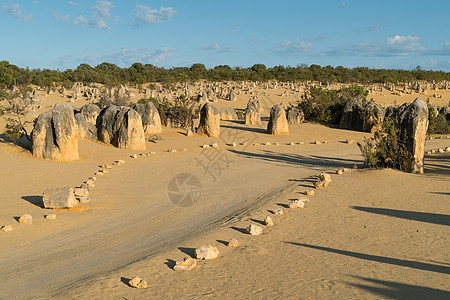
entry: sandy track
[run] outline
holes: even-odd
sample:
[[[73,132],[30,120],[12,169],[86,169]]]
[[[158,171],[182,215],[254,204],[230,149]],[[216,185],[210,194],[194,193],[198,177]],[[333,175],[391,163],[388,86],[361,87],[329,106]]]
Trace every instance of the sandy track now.
[[[4,298],[18,297],[22,298],[47,296],[63,288],[73,287],[96,275],[119,268],[155,253],[176,242],[199,233],[252,206],[256,203],[261,204],[269,195],[280,194],[294,183],[288,179],[309,177],[324,169],[351,166],[362,159],[356,146],[340,143],[336,140],[329,144],[311,145],[307,140],[306,145],[286,146],[284,141],[293,137],[285,136],[279,138],[281,143],[277,146],[227,147],[222,141],[220,151],[224,151],[230,160],[229,167],[213,178],[197,165],[197,160],[215,149],[200,150],[196,139],[188,141],[192,151],[175,153],[159,152],[153,156],[130,160],[123,166],[114,168],[103,178],[97,179],[97,186],[92,193],[93,202],[88,210],[75,213],[59,213],[58,219],[52,224],[39,221],[32,227],[19,226],[16,237],[11,235],[11,244],[2,243],[0,290]],[[175,174],[189,172],[200,178],[203,188],[200,200],[193,207],[181,208],[171,203],[167,195],[167,184]],[[23,164],[24,171],[29,168],[28,172],[38,166],[58,169],[67,168],[66,181],[72,182],[83,174],[85,179],[89,175],[88,170],[95,171],[95,163],[110,162],[117,149],[107,148],[103,157],[89,158],[78,163],[78,168],[72,169],[72,164],[56,163],[39,160],[30,161],[32,166]],[[101,146],[96,143],[81,142],[82,152],[94,153]],[[311,124],[310,130],[328,132],[327,136],[333,138],[334,131],[321,126]],[[259,142],[275,139],[261,133],[255,133]],[[36,213],[45,214],[36,205],[32,207],[36,219]],[[181,142],[176,137],[174,141],[164,141],[168,144]],[[10,190],[10,194],[27,192]],[[30,160],[26,157],[19,157],[19,161]],[[37,187],[45,186],[37,181]],[[27,202],[22,199],[20,206]],[[355,133],[359,138],[363,133]],[[2,235],[3,240],[10,238]],[[7,212],[14,215],[14,210]],[[162,150],[167,146],[161,145]],[[45,182],[54,180],[50,178]]]

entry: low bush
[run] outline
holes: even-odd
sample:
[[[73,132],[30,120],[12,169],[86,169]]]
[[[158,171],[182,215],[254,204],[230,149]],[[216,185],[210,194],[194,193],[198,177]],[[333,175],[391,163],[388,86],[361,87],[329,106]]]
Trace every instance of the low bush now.
[[[362,143],[358,143],[359,147],[367,165],[371,168],[390,168],[402,171],[407,171],[408,167],[407,162],[411,157],[401,145],[399,139],[398,128],[394,121],[389,118],[385,118],[382,129],[376,132],[375,133],[373,138],[366,138]]]

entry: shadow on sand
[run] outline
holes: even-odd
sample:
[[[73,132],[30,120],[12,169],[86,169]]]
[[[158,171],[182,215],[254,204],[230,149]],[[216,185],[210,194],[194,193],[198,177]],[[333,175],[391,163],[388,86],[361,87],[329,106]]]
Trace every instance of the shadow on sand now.
[[[379,262],[394,265],[406,267],[421,270],[428,271],[445,274],[450,274],[450,267],[439,265],[406,260],[393,258],[375,255],[366,254],[362,253],[343,250],[336,249],[332,248],[306,244],[294,242],[285,242],[285,243],[324,251],[337,254],[348,256],[360,259]]]
[[[384,215],[399,218],[429,223],[450,226],[450,215],[431,213],[418,212],[412,211],[408,211],[391,209],[368,207],[352,206],[353,209],[370,213]]]
[[[43,201],[43,197],[41,196],[22,196],[21,198],[36,206],[40,208],[44,208]]]
[[[390,281],[373,279],[356,276],[354,277],[358,279],[364,281],[372,285],[358,284],[347,282],[347,284],[367,291],[372,293],[376,295],[382,296],[382,298],[401,299],[450,299],[450,292],[448,291],[432,288],[408,284]]]

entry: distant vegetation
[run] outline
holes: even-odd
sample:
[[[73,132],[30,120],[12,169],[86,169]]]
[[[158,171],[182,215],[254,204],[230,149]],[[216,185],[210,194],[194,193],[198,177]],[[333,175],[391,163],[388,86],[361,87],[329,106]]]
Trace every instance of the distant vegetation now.
[[[422,70],[419,66],[414,70],[372,69],[364,67],[346,68],[341,66],[335,67],[328,66],[322,67],[318,65],[291,67],[279,66],[268,68],[262,64],[256,64],[249,68],[233,67],[226,65],[221,65],[208,69],[202,64],[194,64],[190,67],[175,67],[168,69],[159,67],[149,64],[136,63],[128,68],[121,68],[113,64],[104,62],[94,67],[83,63],[73,70],[69,69],[64,71],[44,69],[38,69],[20,68],[3,60],[0,64],[0,88],[6,88],[12,85],[21,86],[32,84],[42,87],[53,87],[56,82],[70,89],[74,82],[93,83],[99,83],[111,86],[122,84],[138,85],[150,82],[171,83],[203,80],[214,81],[264,81],[268,80],[291,81],[309,81],[368,84],[375,83],[405,82],[418,80],[435,81],[450,80],[450,72]]]

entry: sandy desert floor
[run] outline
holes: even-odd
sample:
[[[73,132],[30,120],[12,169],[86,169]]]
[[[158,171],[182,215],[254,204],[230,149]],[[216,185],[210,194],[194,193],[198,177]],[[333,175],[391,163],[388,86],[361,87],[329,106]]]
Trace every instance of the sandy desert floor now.
[[[178,129],[164,129],[161,140],[147,143],[147,150],[156,154],[130,159],[131,154],[144,152],[117,149],[101,143],[79,141],[81,160],[68,163],[33,159],[28,150],[0,142],[0,206],[0,226],[11,224],[15,231],[0,234],[0,298],[112,299],[185,298],[309,298],[313,299],[344,298],[360,299],[381,298],[450,298],[449,228],[450,224],[450,152],[425,155],[426,174],[406,174],[391,170],[364,170],[362,157],[356,144],[343,143],[348,139],[359,141],[370,133],[341,130],[310,123],[290,126],[291,135],[273,136],[264,133],[269,109],[273,104],[293,102],[295,97],[279,97],[278,92],[262,98],[265,120],[261,126],[247,126],[238,121],[221,121],[221,138],[187,137]],[[53,211],[42,208],[41,196],[44,189],[65,186],[78,186],[99,169],[99,165],[119,159],[127,161],[98,179],[91,193],[92,202],[68,211],[58,211],[56,220],[48,220],[43,217]],[[307,190],[319,173],[326,171],[332,173],[342,167],[352,168],[356,164],[360,170],[332,176],[333,181],[327,190],[318,190],[304,209],[285,209],[285,215],[270,215],[271,210],[284,206]],[[193,204],[185,208],[175,205],[169,196],[173,178],[182,173],[193,175],[198,181]],[[220,258],[212,261],[200,261],[195,269],[189,272],[173,271],[174,262],[193,255],[193,249],[205,244],[218,246]],[[249,236],[242,231],[250,223],[258,224],[269,214],[275,221],[275,227],[265,227],[263,236]],[[219,101],[218,107],[245,108],[249,95],[240,95],[237,102]],[[135,275],[148,281],[150,288],[143,290],[130,288],[127,281]],[[44,98],[37,114],[48,109],[52,103],[65,101],[55,94]],[[427,140],[426,150],[450,146],[450,139]],[[34,217],[33,225],[18,224],[17,218],[26,212]],[[236,249],[225,247],[229,238],[237,238],[242,245]],[[201,149],[201,145],[219,143],[219,148]],[[80,107],[87,101],[80,100],[73,105]],[[232,142],[249,144],[231,147]],[[316,146],[314,141],[330,141]],[[167,149],[177,149],[177,153],[168,153]]]

